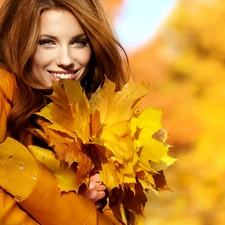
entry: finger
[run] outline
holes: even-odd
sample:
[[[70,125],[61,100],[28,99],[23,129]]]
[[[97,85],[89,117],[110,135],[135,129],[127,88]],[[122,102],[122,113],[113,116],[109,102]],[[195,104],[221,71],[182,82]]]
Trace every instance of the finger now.
[[[98,191],[94,189],[92,190],[90,190],[88,191],[89,195],[89,199],[94,200],[98,197]]]
[[[90,198],[89,199],[93,202],[95,203],[96,202],[101,199],[105,197],[106,195],[104,191],[98,191],[100,192],[94,192],[90,194],[89,195]],[[97,193],[97,195],[95,194]]]
[[[90,184],[92,182],[101,183],[101,179],[100,174],[95,174],[91,176],[90,179]]]
[[[98,186],[95,188],[97,191],[105,191],[106,190],[106,186],[102,184]]]
[[[104,189],[105,188],[106,190],[106,186],[104,184],[97,182],[90,182],[88,186],[88,189],[92,190],[90,189],[96,189],[96,190],[100,188],[100,189]]]
[[[95,197],[95,201],[97,201],[105,197],[106,195],[105,191],[98,191],[98,194],[96,198]]]

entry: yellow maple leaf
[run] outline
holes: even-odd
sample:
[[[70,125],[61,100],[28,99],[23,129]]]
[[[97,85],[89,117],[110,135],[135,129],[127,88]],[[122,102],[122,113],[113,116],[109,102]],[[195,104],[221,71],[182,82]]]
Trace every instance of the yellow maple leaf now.
[[[80,186],[80,181],[78,177],[76,176],[74,167],[69,167],[67,163],[65,163],[62,161],[61,165],[58,171],[56,172],[55,173],[56,178],[58,183],[58,187],[62,190],[67,192],[73,190],[77,192]]]
[[[88,101],[88,100],[79,83],[77,82],[72,82],[69,80],[64,80],[63,82],[63,86],[68,99],[70,108],[73,118],[74,129],[73,130],[84,143],[88,142],[90,137],[90,107]]]
[[[101,140],[104,141],[104,146],[106,146],[114,155],[115,156],[117,161],[122,164],[127,160],[131,158],[133,154],[133,145],[132,138],[130,135],[129,123],[127,122],[125,123],[118,123],[114,125],[104,127],[100,135]]]
[[[58,171],[60,167],[60,160],[56,159],[55,154],[50,150],[45,149],[38,146],[32,145],[28,146],[28,147],[31,152],[35,157],[36,159],[48,167],[48,169],[54,173]]]
[[[115,124],[128,121],[132,116],[134,112],[138,107],[140,101],[143,96],[147,93],[148,89],[148,85],[142,83],[137,85],[132,79],[123,87],[121,91],[115,92],[116,87],[115,84],[106,78],[104,86],[91,96],[90,103],[91,109],[100,111],[100,123],[105,125],[107,127],[114,126]]]
[[[31,130],[32,133],[43,140],[52,148],[55,153],[57,158],[68,163],[68,168],[62,169],[60,174],[56,174],[59,185],[61,191],[78,190],[78,188],[94,167],[99,168],[102,181],[105,183],[109,190],[110,195],[110,199],[118,200],[117,206],[118,214],[123,215],[121,204],[126,206],[126,208],[138,214],[143,215],[143,207],[146,201],[144,195],[144,191],[166,189],[166,182],[162,170],[174,162],[174,158],[167,156],[168,146],[165,142],[166,133],[164,133],[160,122],[162,111],[148,107],[139,112],[139,104],[141,99],[148,92],[148,85],[142,84],[136,84],[132,79],[123,87],[121,91],[115,91],[116,87],[114,83],[107,79],[107,76],[103,87],[92,94],[90,99],[87,98],[79,83],[69,80],[64,80],[53,84],[53,93],[50,97],[52,102],[37,113],[38,117],[37,122],[41,128],[36,128]],[[70,179],[69,185],[64,183],[65,179]],[[118,191],[114,191],[119,189],[122,194],[119,200]],[[72,168],[75,164],[77,169],[72,170]]]

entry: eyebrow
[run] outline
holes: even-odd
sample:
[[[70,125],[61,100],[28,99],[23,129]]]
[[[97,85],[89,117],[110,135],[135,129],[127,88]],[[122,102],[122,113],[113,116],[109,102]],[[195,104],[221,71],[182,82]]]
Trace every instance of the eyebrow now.
[[[38,37],[41,38],[45,37],[55,40],[59,39],[56,37],[57,36],[47,34],[42,34]],[[86,37],[86,34],[84,33],[80,34],[79,34],[73,37],[73,39],[78,39],[79,38]]]

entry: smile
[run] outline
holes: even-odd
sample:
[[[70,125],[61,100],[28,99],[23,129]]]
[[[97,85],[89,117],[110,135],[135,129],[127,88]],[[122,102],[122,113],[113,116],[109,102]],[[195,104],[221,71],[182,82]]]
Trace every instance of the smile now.
[[[53,76],[61,79],[68,79],[74,75],[73,73],[64,74],[62,73],[51,73]]]
[[[69,72],[61,72],[57,71],[57,72],[48,71],[50,74],[53,80],[60,81],[62,79],[69,79],[73,80],[75,79],[76,81],[76,77],[79,78],[77,77],[79,70],[80,69],[76,70],[72,72],[73,71]]]

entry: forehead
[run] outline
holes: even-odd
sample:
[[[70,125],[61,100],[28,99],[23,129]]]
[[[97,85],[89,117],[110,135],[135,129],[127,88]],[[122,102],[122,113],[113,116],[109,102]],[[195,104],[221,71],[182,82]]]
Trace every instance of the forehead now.
[[[71,33],[84,33],[83,30],[77,20],[74,15],[73,15],[69,12],[65,10],[46,10],[48,11],[44,11],[41,16],[41,34],[46,33],[56,34]]]

